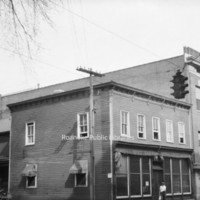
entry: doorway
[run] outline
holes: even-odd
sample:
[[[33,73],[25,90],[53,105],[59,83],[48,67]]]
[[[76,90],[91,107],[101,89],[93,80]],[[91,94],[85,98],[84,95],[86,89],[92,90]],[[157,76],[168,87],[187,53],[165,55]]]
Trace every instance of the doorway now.
[[[163,180],[163,170],[153,170],[152,185],[152,194],[153,200],[158,200],[159,192],[159,188],[161,184],[161,183]]]

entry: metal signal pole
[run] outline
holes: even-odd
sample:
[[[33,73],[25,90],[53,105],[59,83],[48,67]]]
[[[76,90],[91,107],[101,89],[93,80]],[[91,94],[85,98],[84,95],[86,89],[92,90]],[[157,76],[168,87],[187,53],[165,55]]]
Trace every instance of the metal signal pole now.
[[[90,121],[89,125],[90,135],[89,140],[90,138],[90,200],[95,200],[95,165],[94,148],[93,142],[94,130],[94,112],[93,95],[93,76],[100,77],[104,76],[103,74],[96,72],[95,72],[91,69],[87,69],[80,67],[76,69],[81,72],[88,73],[90,76],[90,102],[89,100],[90,108],[90,112],[89,117]]]

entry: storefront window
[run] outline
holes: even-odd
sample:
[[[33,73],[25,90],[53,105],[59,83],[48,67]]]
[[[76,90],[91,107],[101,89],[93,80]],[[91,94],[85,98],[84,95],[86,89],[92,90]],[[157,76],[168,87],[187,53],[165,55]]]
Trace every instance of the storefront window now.
[[[174,159],[166,158],[165,161],[165,180],[167,188],[167,193],[170,194],[180,194],[189,193],[191,192],[190,188],[191,182],[190,177],[189,164],[188,159]]]
[[[143,186],[142,184],[143,190],[143,194],[146,194],[147,195],[151,193],[150,188],[150,169],[149,158],[145,157],[143,158],[142,159],[142,174]]]
[[[171,194],[172,193],[171,188],[171,171],[170,160],[171,159],[167,158],[165,160],[165,179],[167,191],[165,191],[169,194]]]
[[[130,159],[130,175],[131,191],[131,195],[141,195],[141,189],[140,172],[140,158],[138,157],[131,156]]]
[[[182,165],[182,181],[183,189],[183,193],[190,193],[190,182],[189,169],[189,165],[187,161],[188,160],[182,160],[181,167]]]
[[[128,187],[127,172],[128,172],[127,169],[127,156],[122,155],[119,162],[120,162],[120,164],[118,168],[116,170],[116,182],[117,196],[127,196],[128,194]]]

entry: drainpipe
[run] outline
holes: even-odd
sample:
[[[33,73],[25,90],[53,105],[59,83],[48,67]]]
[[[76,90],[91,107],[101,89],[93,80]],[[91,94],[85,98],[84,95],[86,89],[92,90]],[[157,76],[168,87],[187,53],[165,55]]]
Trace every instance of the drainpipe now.
[[[12,133],[12,129],[13,128],[10,128],[9,143],[9,162],[8,177],[8,190],[7,199],[11,199],[12,197],[10,192],[11,186],[11,143]],[[12,127],[12,118],[10,115],[10,119],[9,117],[11,124],[10,122],[11,126]]]

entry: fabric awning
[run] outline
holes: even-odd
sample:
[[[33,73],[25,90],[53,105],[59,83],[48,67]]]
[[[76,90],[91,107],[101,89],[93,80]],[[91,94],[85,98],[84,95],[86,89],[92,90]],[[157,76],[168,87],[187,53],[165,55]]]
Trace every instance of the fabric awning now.
[[[25,168],[22,172],[22,176],[31,177],[37,176],[36,175],[37,173],[36,168],[34,164],[27,164]]]
[[[87,173],[88,171],[88,161],[86,160],[75,160],[74,164],[72,165],[69,171],[71,174],[83,173]]]

